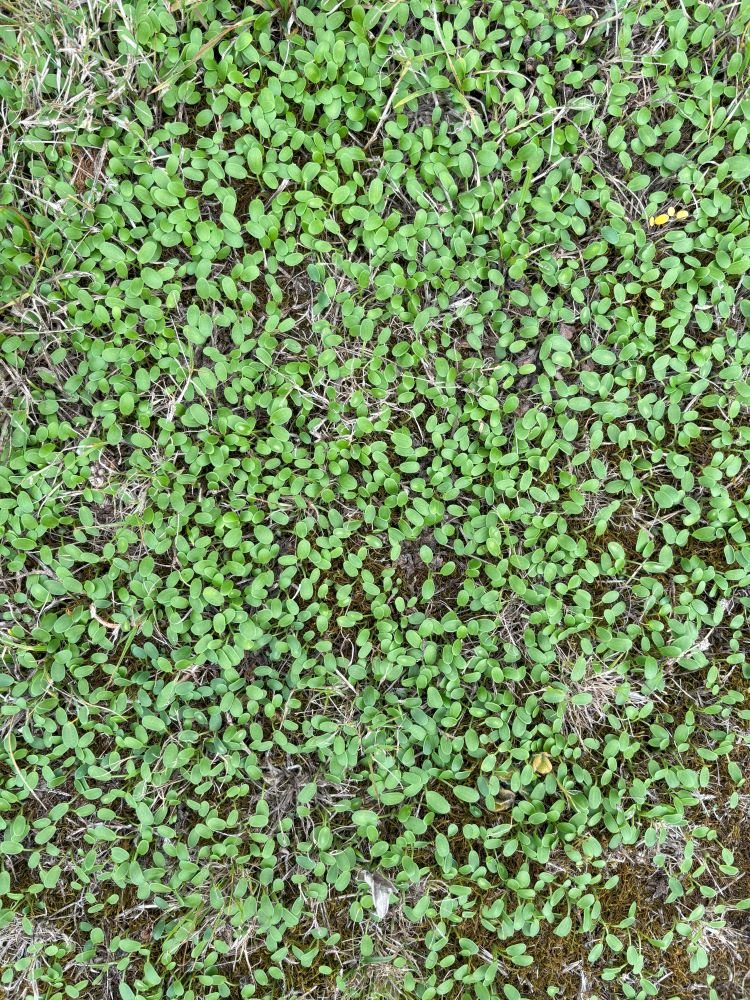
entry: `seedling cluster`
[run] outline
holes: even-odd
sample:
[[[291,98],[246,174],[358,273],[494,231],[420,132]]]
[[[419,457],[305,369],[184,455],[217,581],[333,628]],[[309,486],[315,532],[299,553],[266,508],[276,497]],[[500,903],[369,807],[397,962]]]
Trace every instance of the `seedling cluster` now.
[[[0,12],[0,991],[6,1000],[258,1000],[262,999],[741,1000],[750,984],[750,705],[750,380],[749,4],[741,2],[384,1],[5,0]]]

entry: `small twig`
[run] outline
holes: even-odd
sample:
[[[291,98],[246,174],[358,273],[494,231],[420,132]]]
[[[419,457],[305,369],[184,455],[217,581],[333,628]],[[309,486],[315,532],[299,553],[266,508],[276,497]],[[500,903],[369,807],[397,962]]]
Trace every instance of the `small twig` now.
[[[366,151],[371,145],[377,137],[385,122],[391,109],[398,88],[411,67],[412,63],[411,59],[408,59],[405,64],[387,101],[380,118],[372,134],[364,147]]]
[[[89,607],[90,614],[93,619],[104,627],[119,633],[120,625],[105,620],[98,615],[95,605],[92,602]]]

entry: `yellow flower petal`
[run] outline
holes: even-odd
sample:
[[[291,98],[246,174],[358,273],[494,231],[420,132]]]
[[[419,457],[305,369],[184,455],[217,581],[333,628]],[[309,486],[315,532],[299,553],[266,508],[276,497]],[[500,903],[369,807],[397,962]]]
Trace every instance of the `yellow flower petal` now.
[[[685,210],[681,210],[677,212],[675,217],[680,220],[684,219],[689,218],[689,212]]]
[[[660,226],[666,224],[669,220],[669,216],[666,214],[662,214],[655,216],[652,220],[652,225]]]

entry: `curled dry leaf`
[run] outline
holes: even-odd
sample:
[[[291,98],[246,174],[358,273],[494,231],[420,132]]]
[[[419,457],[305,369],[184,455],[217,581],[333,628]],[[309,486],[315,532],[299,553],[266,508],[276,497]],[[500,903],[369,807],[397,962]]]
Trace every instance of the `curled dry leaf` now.
[[[548,753],[537,753],[532,760],[532,767],[535,772],[540,775],[546,775],[552,771],[552,763]]]
[[[509,789],[500,789],[495,798],[494,812],[503,812],[511,809],[515,802],[516,794]]]
[[[394,888],[391,882],[378,873],[374,873],[367,871],[363,871],[362,876],[369,889],[373,899],[376,914],[379,919],[383,919],[387,916],[390,906],[390,891]]]

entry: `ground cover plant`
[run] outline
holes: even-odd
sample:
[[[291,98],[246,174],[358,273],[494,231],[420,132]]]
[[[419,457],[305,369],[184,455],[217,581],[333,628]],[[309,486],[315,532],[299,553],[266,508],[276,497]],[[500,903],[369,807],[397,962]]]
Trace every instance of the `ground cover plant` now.
[[[749,4],[662,0],[457,2],[118,0],[0,0],[0,995],[5,998],[206,998],[739,999],[750,996],[750,639],[750,334]]]

